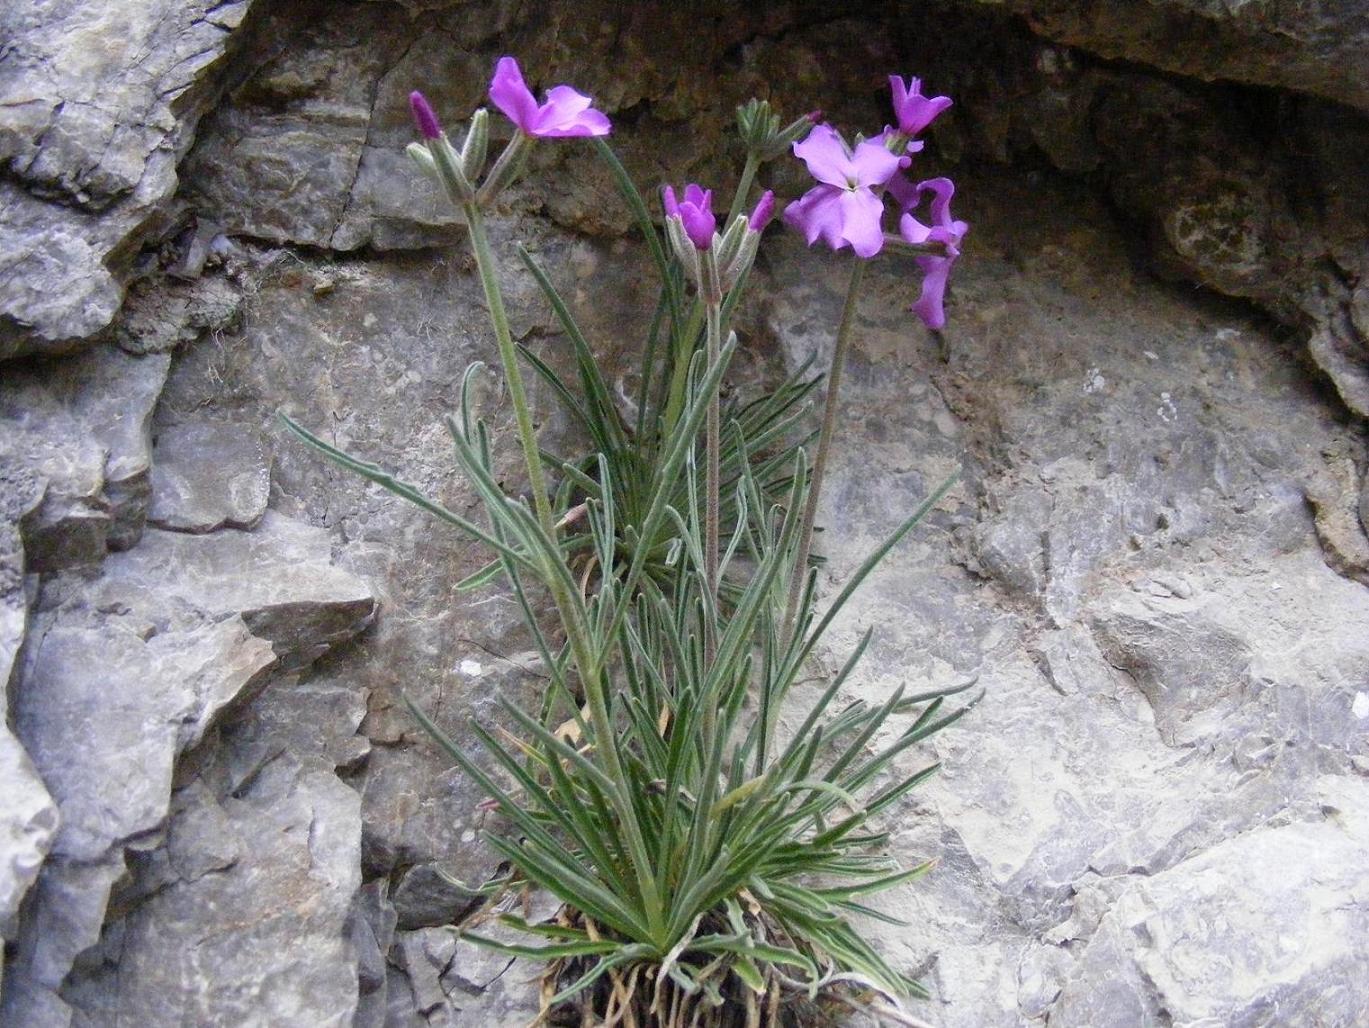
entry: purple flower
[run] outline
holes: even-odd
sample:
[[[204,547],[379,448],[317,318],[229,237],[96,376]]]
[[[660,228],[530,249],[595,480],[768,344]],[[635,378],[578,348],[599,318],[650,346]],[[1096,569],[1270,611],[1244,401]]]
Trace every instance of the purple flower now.
[[[421,134],[426,139],[436,139],[440,137],[442,131],[438,120],[432,108],[422,93],[418,91],[412,91],[409,97],[411,109],[414,119]]]
[[[873,141],[863,141],[852,151],[829,124],[815,125],[804,141],[794,144],[793,152],[806,163],[809,172],[820,183],[786,208],[783,219],[803,232],[810,247],[819,237],[835,250],[849,245],[858,256],[869,259],[881,250],[884,240],[880,223],[884,204],[873,188],[883,186],[908,159],[892,154],[883,146]]]
[[[907,208],[915,206],[924,192],[932,194],[929,210],[932,224],[926,225],[916,219],[908,208],[900,218],[900,236],[913,245],[937,243],[944,247],[944,255],[924,254],[914,258],[924,273],[921,296],[911,309],[932,329],[940,329],[945,326],[944,294],[951,270],[960,253],[959,246],[969,227],[966,222],[953,219],[949,205],[956,189],[950,179],[942,177],[919,182],[916,187],[903,186],[913,190]]]
[[[747,227],[752,232],[761,232],[769,222],[773,214],[775,202],[773,191],[767,190],[762,195],[748,220]]]
[[[951,106],[954,101],[944,96],[929,98],[922,95],[920,78],[912,77],[906,85],[900,76],[890,76],[893,106],[900,133],[910,137],[917,135],[933,122],[943,111]]]
[[[667,185],[663,190],[663,203],[667,216],[677,218],[681,221],[686,234],[697,251],[707,251],[711,248],[717,220],[711,210],[712,192],[692,183],[686,186],[683,201],[677,201],[673,188]]]
[[[565,85],[555,86],[546,93],[546,102],[539,107],[533,95],[526,85],[517,61],[510,56],[499,58],[489,92],[490,100],[528,136],[547,138],[601,136],[609,134],[610,122],[606,115],[590,107],[592,99]]]

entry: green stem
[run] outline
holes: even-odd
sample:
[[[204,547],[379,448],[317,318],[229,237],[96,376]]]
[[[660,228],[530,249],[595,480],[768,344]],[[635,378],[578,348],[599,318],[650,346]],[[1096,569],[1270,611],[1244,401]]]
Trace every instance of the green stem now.
[[[672,434],[684,407],[689,367],[694,351],[694,343],[703,327],[705,316],[704,305],[696,299],[692,304],[687,320],[682,328],[678,323],[673,327],[676,333],[673,343],[672,365],[669,394],[663,424],[663,438],[668,438]]]
[[[791,639],[797,630],[796,617],[807,574],[814,525],[836,420],[842,374],[849,346],[859,292],[866,261],[855,256],[835,345],[831,369],[828,376],[826,399],[816,458],[813,465],[803,519],[799,532],[799,547],[793,569],[783,626],[786,633],[786,640]]]
[[[720,511],[720,472],[721,436],[719,387],[714,389],[709,399],[706,424],[706,494],[705,517],[705,554],[707,586],[715,613],[718,601]],[[702,255],[704,272],[704,300],[706,309],[707,365],[710,369],[717,365],[721,348],[721,288],[715,254],[709,252]],[[716,650],[716,613],[706,632],[706,658],[711,666]]]
[[[744,210],[749,192],[761,163],[761,157],[753,150],[749,150],[725,225],[730,225],[736,218]]]
[[[541,527],[552,540],[557,537],[548,496],[545,476],[523,382],[517,363],[516,350],[511,334],[494,259],[485,230],[483,215],[477,204],[469,203],[464,208],[473,249],[514,410],[517,427],[529,475],[535,510]]]

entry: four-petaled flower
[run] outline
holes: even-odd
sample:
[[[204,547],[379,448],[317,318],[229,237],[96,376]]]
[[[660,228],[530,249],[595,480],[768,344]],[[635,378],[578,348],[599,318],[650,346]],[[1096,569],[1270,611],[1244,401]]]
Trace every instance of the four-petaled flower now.
[[[603,136],[610,132],[610,122],[606,115],[591,107],[592,99],[567,85],[558,85],[547,91],[545,103],[539,106],[525,83],[517,61],[510,56],[499,58],[489,92],[490,99],[525,135],[544,138]]]
[[[952,105],[953,101],[945,96],[930,98],[921,94],[921,79],[912,77],[906,85],[900,76],[890,75],[890,83],[894,110],[899,132],[911,138],[924,130],[941,113]]]
[[[859,257],[867,259],[880,252],[885,239],[880,225],[884,205],[874,190],[883,186],[908,159],[893,154],[885,147],[873,141],[860,142],[853,152],[829,124],[815,125],[804,141],[793,144],[793,153],[804,161],[818,184],[786,208],[783,219],[803,232],[810,247],[819,238],[836,250],[848,244]]]
[[[711,209],[712,192],[696,184],[686,184],[683,201],[678,201],[672,187],[668,185],[663,188],[662,195],[666,216],[679,219],[690,241],[698,251],[708,251],[712,245],[717,221]]]
[[[923,254],[914,258],[924,273],[921,297],[911,308],[929,328],[940,329],[945,326],[944,292],[952,268],[960,253],[959,246],[969,227],[966,222],[953,219],[949,205],[954,194],[954,185],[949,178],[939,177],[919,182],[907,196],[911,198],[910,207],[916,205],[923,193],[932,193],[929,209],[932,225],[926,225],[916,219],[908,209],[900,217],[900,236],[913,245],[936,243],[944,246],[944,255]]]

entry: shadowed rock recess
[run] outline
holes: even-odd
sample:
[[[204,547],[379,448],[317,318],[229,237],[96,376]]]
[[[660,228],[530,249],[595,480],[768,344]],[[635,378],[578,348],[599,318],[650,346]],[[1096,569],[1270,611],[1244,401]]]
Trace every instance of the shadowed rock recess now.
[[[873,133],[887,121],[884,74],[917,74],[957,100],[917,161],[958,179],[957,214],[972,223],[940,337],[906,313],[918,283],[910,258],[885,257],[867,275],[823,514],[824,595],[950,471],[963,480],[847,611],[819,657],[830,670],[870,624],[875,641],[845,693],[869,700],[978,673],[984,701],[906,767],[942,759],[946,771],[887,815],[897,857],[940,861],[887,903],[912,926],[868,925],[886,954],[932,989],[917,1015],[940,1026],[1357,1025],[1369,1024],[1369,455],[1369,14],[1357,0],[1023,0],[851,5],[284,0],[40,0],[0,10],[0,672],[8,717],[0,724],[0,1026],[130,1025],[507,1026],[536,1012],[536,970],[476,950],[443,927],[466,916],[498,862],[481,842],[480,793],[424,739],[398,700],[402,688],[460,737],[467,716],[493,717],[497,693],[535,704],[543,681],[511,596],[453,589],[486,559],[479,547],[282,437],[279,409],[466,513],[477,509],[441,425],[467,363],[496,358],[459,222],[406,163],[407,91],[418,86],[453,121],[479,103],[495,56],[516,52],[534,83],[575,82],[615,118],[615,142],[638,182],[728,182],[739,164],[730,111],[751,94]],[[555,365],[566,349],[531,280],[512,269],[516,240],[539,252],[609,366],[630,374],[654,289],[611,182],[586,146],[543,146],[490,227],[509,272],[514,334]],[[830,354],[847,265],[772,228],[742,316],[739,390]],[[484,397],[510,488],[520,465],[495,376]],[[550,395],[533,395],[545,441],[566,441],[572,429]],[[799,167],[781,160],[762,175],[785,198],[804,188]]]

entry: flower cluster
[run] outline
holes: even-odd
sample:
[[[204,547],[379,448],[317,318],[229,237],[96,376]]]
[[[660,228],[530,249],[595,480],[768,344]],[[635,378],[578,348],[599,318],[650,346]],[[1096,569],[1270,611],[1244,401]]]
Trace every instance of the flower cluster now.
[[[932,329],[945,327],[944,294],[952,266],[961,253],[959,247],[969,225],[950,216],[950,202],[955,186],[944,176],[914,183],[902,174],[925,143],[916,137],[953,103],[948,97],[924,97],[920,80],[890,76],[896,127],[886,126],[881,134],[851,147],[830,124],[816,124],[803,140],[793,144],[793,153],[803,161],[818,184],[785,209],[784,220],[803,233],[809,246],[820,239],[833,250],[849,246],[860,259],[874,258],[885,246],[886,194],[897,207],[898,238],[919,251],[916,261],[924,274],[921,296],[911,309]],[[918,220],[913,214],[929,193],[930,226]]]
[[[761,234],[772,216],[775,204],[774,193],[766,190],[749,215],[738,215],[719,235],[716,217],[712,211],[713,192],[691,182],[685,188],[682,200],[678,199],[672,186],[662,188],[662,203],[665,211],[667,236],[675,253],[691,280],[713,301],[721,300],[721,294],[731,288],[755,259]]]
[[[414,90],[409,97],[413,118],[426,145],[410,144],[407,152],[422,170],[442,185],[454,203],[464,207],[484,207],[519,175],[532,141],[544,138],[596,137],[608,135],[612,126],[606,114],[593,108],[591,98],[566,85],[558,85],[547,91],[545,103],[539,104],[526,84],[516,59],[506,56],[499,59],[488,91],[491,102],[514,123],[517,131],[482,183],[488,140],[488,111],[481,107],[472,115],[464,143],[459,152],[448,140],[433,109],[422,93]]]

